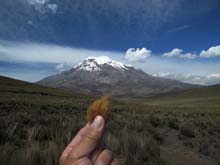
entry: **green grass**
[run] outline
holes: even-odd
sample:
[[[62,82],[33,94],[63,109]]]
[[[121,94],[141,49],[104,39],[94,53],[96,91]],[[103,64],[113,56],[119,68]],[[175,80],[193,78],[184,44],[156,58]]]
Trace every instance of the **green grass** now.
[[[169,164],[169,158],[163,159],[160,150],[160,146],[166,145],[169,138],[169,132],[174,132],[178,143],[182,146],[200,155],[205,155],[207,158],[218,162],[220,153],[220,112],[218,100],[220,93],[218,93],[219,87],[208,87],[205,89],[201,88],[203,95],[201,94],[199,89],[157,96],[140,101],[122,101],[112,100],[110,105],[111,111],[111,115],[103,141],[115,154],[122,164],[131,164],[135,165],[148,164],[154,165],[163,164]],[[59,157],[62,151],[79,129],[85,124],[86,108],[96,97],[49,88],[11,79],[0,77],[0,152],[0,164],[9,165],[21,165],[25,164],[36,165],[34,164],[49,165],[58,164]]]

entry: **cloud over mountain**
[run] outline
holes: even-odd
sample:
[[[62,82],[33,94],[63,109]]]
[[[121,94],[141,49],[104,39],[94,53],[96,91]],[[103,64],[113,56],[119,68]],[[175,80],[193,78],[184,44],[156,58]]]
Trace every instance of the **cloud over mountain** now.
[[[220,73],[210,74],[209,74],[205,76],[201,76],[189,74],[184,74],[178,73],[180,74],[167,73],[169,72],[165,73],[161,72],[162,73],[154,74],[154,76],[159,77],[165,78],[178,80],[182,82],[194,84],[207,85],[220,84]]]
[[[149,50],[146,48],[138,49],[140,48],[134,49],[136,48],[131,48],[127,50],[126,53],[125,57],[127,60],[132,62],[143,61],[150,56],[151,56],[151,52],[152,54],[151,50]]]
[[[211,47],[207,50],[202,50],[200,54],[188,53],[184,53],[182,49],[176,48],[175,48],[169,52],[164,53],[163,52],[162,57],[173,58],[171,57],[186,59],[194,59],[198,57],[203,58],[213,58],[220,57],[220,45],[216,46],[213,46]]]
[[[199,60],[202,58],[197,58],[194,60],[172,60],[155,55],[149,50],[145,48],[139,49],[130,49],[131,54],[129,55],[130,60],[128,63],[128,59],[125,59],[125,53],[121,52],[102,51],[82,49],[69,47],[65,46],[61,46],[49,44],[43,44],[27,42],[15,42],[1,41],[0,39],[0,74],[3,75],[21,79],[28,81],[36,81],[45,76],[52,74],[59,73],[59,72],[70,68],[77,63],[83,59],[87,58],[89,56],[97,57],[98,56],[107,56],[115,59],[122,62],[131,64],[137,68],[140,68],[150,74],[156,74],[162,72],[168,72],[172,74],[189,74],[199,76],[205,76],[209,75],[209,84],[214,83],[213,73],[218,73],[220,66],[218,62],[211,63],[203,60]],[[17,63],[22,63],[22,65],[18,65]],[[40,76],[39,73],[43,73]],[[20,76],[22,73],[22,77]]]
[[[60,65],[59,63],[56,67],[56,69],[60,72],[64,71],[65,70],[65,66],[62,62]]]
[[[192,88],[197,86],[189,84],[183,83],[178,81],[154,77],[144,72],[140,69],[136,69],[136,68],[114,60],[106,56],[101,56],[99,57],[90,57],[85,59],[74,67],[64,72],[50,76],[38,82],[39,84],[52,87],[56,87],[73,91],[79,91],[101,95],[108,93],[112,96],[125,97],[141,97],[153,94],[166,92],[169,91],[180,90]]]
[[[194,59],[198,56],[192,53],[183,53],[183,50],[176,48],[175,48],[169,52],[167,52],[161,55],[164,57],[170,58],[173,57],[185,59]]]
[[[71,65],[73,65],[83,59],[89,56],[97,56],[104,55],[111,56],[115,53],[110,52],[81,49],[73,48],[71,47],[54,45],[46,44],[18,42],[14,42],[2,41],[0,39],[0,63],[1,61],[8,62],[32,62],[53,63],[65,63]]]

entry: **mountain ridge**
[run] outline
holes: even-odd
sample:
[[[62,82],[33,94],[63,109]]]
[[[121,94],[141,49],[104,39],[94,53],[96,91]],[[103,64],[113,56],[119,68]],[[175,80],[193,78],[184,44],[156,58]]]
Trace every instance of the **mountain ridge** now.
[[[87,58],[68,71],[65,71],[56,75],[50,76],[36,83],[46,86],[65,89],[73,91],[77,91],[95,94],[98,95],[109,94],[113,96],[120,97],[142,97],[155,94],[167,92],[175,90],[180,90],[192,88],[196,87],[196,85],[188,84],[184,83],[174,80],[161,78],[152,76],[146,73],[140,69],[137,69],[129,65],[124,64],[113,60],[108,57],[104,56],[98,57],[91,57]]]

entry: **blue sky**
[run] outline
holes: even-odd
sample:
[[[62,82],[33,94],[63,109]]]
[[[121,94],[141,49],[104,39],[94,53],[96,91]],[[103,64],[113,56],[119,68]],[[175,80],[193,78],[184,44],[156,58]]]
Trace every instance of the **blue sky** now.
[[[205,84],[207,85],[220,83],[220,0],[214,0],[205,1],[195,0],[138,0],[134,2],[133,0],[108,0],[104,1],[96,0],[75,0],[74,3],[70,0],[19,0],[15,4],[8,2],[3,3],[0,7],[0,15],[8,17],[0,17],[0,75],[8,76],[28,81],[37,81],[49,75],[58,73],[73,66],[80,61],[89,56],[95,56],[106,55],[116,60],[134,65],[135,67],[143,69],[145,72],[158,76],[177,79],[185,82]]]

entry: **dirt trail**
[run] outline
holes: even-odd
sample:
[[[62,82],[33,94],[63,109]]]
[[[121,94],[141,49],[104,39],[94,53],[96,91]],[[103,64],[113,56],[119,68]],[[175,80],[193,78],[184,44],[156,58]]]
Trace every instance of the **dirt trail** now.
[[[169,133],[165,139],[164,143],[160,147],[160,157],[171,165],[218,165],[217,162],[216,162],[205,156],[198,153],[196,153],[190,150],[190,148],[185,147],[178,138],[176,132],[174,131],[169,131]]]

